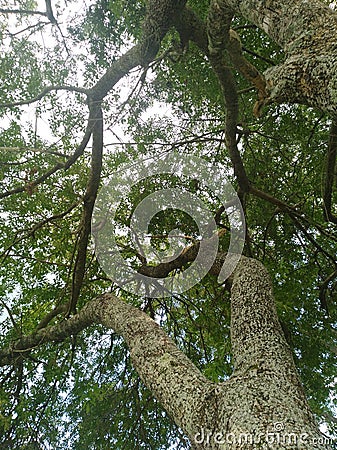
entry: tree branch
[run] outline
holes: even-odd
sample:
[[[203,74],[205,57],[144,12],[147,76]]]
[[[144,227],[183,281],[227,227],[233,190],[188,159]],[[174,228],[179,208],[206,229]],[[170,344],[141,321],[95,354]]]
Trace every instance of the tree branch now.
[[[58,85],[54,86],[50,86],[46,87],[36,96],[31,99],[24,100],[16,102],[6,103],[0,104],[0,108],[4,108],[18,106],[28,105],[36,102],[40,100],[46,96],[49,92],[55,91],[64,90],[72,92],[76,92],[88,95],[90,91],[88,89],[75,86],[67,85]]]
[[[226,110],[225,137],[228,150],[240,188],[243,193],[249,192],[250,188],[250,184],[237,146],[236,133],[237,129],[238,107],[238,99],[235,82],[233,75],[224,56],[224,51],[230,46],[230,35],[229,33],[232,16],[232,12],[227,8],[220,7],[218,2],[213,0],[210,6],[207,26],[209,41],[209,59],[219,81],[224,98]]]
[[[51,0],[45,0],[46,7],[46,11],[45,12],[25,9],[18,9],[0,8],[0,13],[7,14],[31,15],[37,15],[45,17],[47,17],[49,21],[53,24],[56,24],[57,22],[54,16],[51,4]]]
[[[109,92],[116,83],[132,69],[140,65],[147,66],[156,57],[161,41],[169,29],[173,24],[174,19],[178,17],[181,13],[187,0],[149,0],[147,10],[143,26],[143,35],[139,43],[134,46],[113,63],[112,65],[90,90],[90,97],[94,100],[102,100]]]
[[[60,152],[55,151],[51,150],[38,148],[32,147],[10,147],[6,146],[4,147],[0,147],[0,152],[34,152],[38,153],[38,152],[52,155],[64,158],[69,158],[69,156]],[[12,163],[15,164],[17,163]]]
[[[35,348],[49,342],[61,342],[70,336],[75,335],[86,328],[95,323],[95,317],[93,313],[97,305],[94,300],[83,307],[80,313],[68,319],[63,321],[56,325],[45,328],[39,329],[29,335],[21,337],[15,341],[6,349],[0,350],[0,366],[2,366],[14,364],[17,359],[24,356]]]
[[[335,120],[331,123],[328,150],[326,158],[325,174],[324,187],[323,198],[324,212],[324,216],[326,220],[337,224],[337,216],[332,213],[332,202],[333,184],[336,179],[337,175],[336,170],[337,148],[337,120]]]
[[[0,193],[0,199],[19,193],[27,191],[32,192],[36,186],[42,183],[59,170],[63,169],[65,170],[69,169],[74,162],[82,155],[88,143],[92,133],[93,122],[91,118],[91,114],[89,114],[86,130],[81,142],[78,146],[74,153],[63,163],[59,162],[53,167],[48,171],[33,181],[29,183],[24,185],[2,193]]]
[[[5,14],[11,14],[30,15],[38,15],[46,17],[47,16],[46,12],[40,11],[20,9],[14,9],[4,8],[0,8],[0,13]]]
[[[197,424],[193,422],[189,408],[192,403],[195,409],[195,413],[205,405],[207,397],[215,389],[215,384],[206,379],[183,352],[181,352],[173,342],[153,319],[138,309],[124,302],[111,294],[104,294],[101,298],[96,313],[97,321],[112,329],[117,333],[123,336],[128,346],[133,364],[141,378],[146,385],[161,403],[171,416],[175,418],[176,423],[191,435],[197,432]]]
[[[49,20],[52,24],[57,24],[57,22],[55,18],[51,4],[51,0],[45,0],[46,8],[46,15]]]
[[[84,203],[81,224],[81,229],[78,244],[77,253],[74,266],[72,285],[72,294],[67,315],[76,313],[76,305],[80,292],[85,272],[86,255],[89,238],[91,230],[91,224],[92,214],[100,182],[102,165],[103,145],[103,115],[100,103],[95,103],[90,105],[90,112],[92,124],[92,133],[93,139],[91,165],[91,170],[84,197]]]
[[[71,212],[75,208],[79,205],[80,201],[77,201],[64,211],[49,217],[37,223],[27,231],[28,230],[22,230],[27,232],[23,235],[15,238],[14,242],[13,242],[6,248],[3,251],[0,255],[0,258],[5,258],[9,251],[16,245],[25,239],[29,237],[34,235],[37,231],[45,225],[63,218]],[[17,232],[16,235],[17,236],[19,232]]]

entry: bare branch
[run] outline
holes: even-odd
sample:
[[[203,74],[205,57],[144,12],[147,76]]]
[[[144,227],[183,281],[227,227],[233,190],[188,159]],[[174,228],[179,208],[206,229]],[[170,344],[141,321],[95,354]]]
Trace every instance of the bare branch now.
[[[74,86],[60,85],[55,85],[57,86],[53,86],[45,87],[42,91],[42,92],[35,97],[31,99],[19,101],[17,102],[6,103],[0,104],[0,108],[4,108],[17,106],[28,105],[36,102],[40,100],[46,96],[49,92],[55,91],[64,90],[72,92],[76,92],[88,95],[89,91],[88,89],[83,88]]]
[[[67,315],[76,313],[76,305],[80,292],[85,272],[86,256],[87,249],[89,238],[91,231],[91,222],[93,210],[100,182],[102,165],[103,145],[103,114],[100,104],[95,103],[89,108],[93,123],[92,129],[93,141],[92,149],[91,170],[84,197],[84,204],[81,222],[81,228],[78,245],[73,274],[72,289],[72,295]]]
[[[4,8],[0,8],[0,13],[5,14],[11,14],[30,15],[38,15],[42,16],[47,17],[47,13],[42,11],[29,10],[13,9]]]
[[[326,220],[337,224],[337,216],[332,213],[332,201],[333,185],[336,178],[337,141],[337,121],[335,120],[331,123],[330,131],[330,135],[327,155],[326,158],[325,176],[324,185],[323,199],[324,209],[324,216]]]
[[[59,170],[64,169],[66,170],[70,168],[73,163],[82,155],[88,143],[92,133],[94,122],[89,113],[89,117],[86,130],[81,142],[78,146],[74,153],[68,159],[65,163],[58,163],[47,172],[33,181],[23,186],[20,186],[14,189],[1,193],[0,194],[0,199],[5,198],[12,195],[26,191],[32,192],[36,186],[42,183]]]
[[[13,243],[4,250],[0,256],[0,258],[2,257],[6,257],[11,249],[16,245],[25,239],[29,238],[30,236],[34,236],[35,233],[45,225],[49,223],[53,222],[65,217],[67,215],[81,202],[77,201],[64,211],[62,213],[56,214],[41,221],[37,223],[23,235],[19,237],[16,238]]]
[[[60,152],[55,151],[47,149],[38,148],[32,147],[9,147],[5,146],[7,147],[0,147],[0,152],[37,152],[49,154],[64,158],[68,158],[69,156]]]

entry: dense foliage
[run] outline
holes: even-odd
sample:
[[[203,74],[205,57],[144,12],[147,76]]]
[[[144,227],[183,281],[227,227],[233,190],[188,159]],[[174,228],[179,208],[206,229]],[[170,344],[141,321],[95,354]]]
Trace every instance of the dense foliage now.
[[[100,0],[80,3],[70,0],[53,5],[56,24],[44,15],[31,13],[45,10],[45,5],[32,1],[13,0],[0,8],[0,116],[0,220],[0,296],[2,349],[24,335],[44,326],[65,320],[63,307],[71,297],[80,237],[84,195],[90,178],[91,140],[81,156],[66,169],[62,166],[76,150],[86,130],[88,113],[85,97],[79,90],[44,89],[49,86],[92,87],[108,68],[141,38],[146,1]],[[337,294],[336,173],[332,185],[330,218],[325,211],[330,174],[327,150],[337,143],[330,137],[331,119],[320,111],[300,105],[268,105],[258,118],[252,114],[257,92],[234,69],[240,104],[237,138],[248,178],[255,187],[267,194],[264,198],[249,194],[243,198],[248,232],[244,253],[263,262],[272,275],[279,316],[296,361],[310,404],[321,423],[327,423],[330,431],[335,432],[336,420],[332,416],[336,402],[335,391],[337,334]],[[96,327],[64,342],[45,345],[25,352],[15,365],[1,368],[0,397],[0,448],[30,449],[139,448],[149,449],[189,448],[183,436],[140,381],[130,364],[128,352],[122,340],[110,330]],[[148,66],[134,68],[104,99],[104,149],[102,181],[117,172],[121,164],[140,158],[159,158],[172,149],[223,164],[233,185],[237,186],[224,138],[225,109],[217,79],[205,57],[192,41],[182,50],[178,33],[172,29],[164,38],[157,56]],[[156,318],[190,359],[212,380],[225,380],[232,371],[229,337],[229,293],[209,275],[187,293],[156,299],[141,299],[130,295],[111,283],[95,259],[92,243],[87,246],[85,267],[77,309],[98,294],[109,290],[142,308]],[[283,59],[282,51],[260,30],[237,17],[231,25],[240,36],[246,57],[262,72]],[[186,235],[197,237],[194,221],[177,211],[168,211],[154,219],[149,230],[156,245],[165,244],[165,236],[177,223]],[[122,225],[128,225],[131,211],[147,193],[166,186],[179,186],[180,180],[174,176],[149,180],[122,203],[118,217]],[[119,241],[125,258],[137,267],[137,258],[122,234]],[[207,15],[208,1],[194,0],[188,3],[203,20]],[[198,195],[205,195],[204,188],[191,180],[188,188]],[[219,205],[216,199],[206,196],[211,210],[216,214]],[[227,228],[226,216],[219,221],[219,228]],[[58,309],[60,313],[48,318],[47,314]],[[221,244],[226,246],[226,233]]]

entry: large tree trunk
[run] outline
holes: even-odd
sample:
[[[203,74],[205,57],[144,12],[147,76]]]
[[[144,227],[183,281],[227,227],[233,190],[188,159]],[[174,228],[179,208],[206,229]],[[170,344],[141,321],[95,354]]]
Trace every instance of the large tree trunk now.
[[[206,379],[190,361],[175,345],[152,319],[140,311],[107,293],[99,302],[99,307],[95,309],[95,321],[112,328],[124,337],[128,345],[133,363],[143,381],[195,445],[195,449],[260,449],[291,448],[324,449],[329,447],[320,434],[308,404],[299,379],[290,349],[285,339],[278,320],[269,276],[262,264],[254,260],[242,257],[232,279],[231,320],[231,337],[235,368],[233,374],[226,383],[215,384]]]
[[[267,89],[271,100],[279,102],[292,103],[296,102],[320,108],[333,115],[337,115],[337,60],[336,56],[337,48],[337,14],[325,4],[317,0],[294,0],[290,2],[286,0],[219,0],[219,3],[228,7],[235,13],[242,16],[262,29],[277,43],[285,50],[285,62],[267,71],[265,75],[267,82]]]
[[[331,447],[320,433],[308,404],[300,382],[290,349],[284,337],[277,315],[268,273],[260,262],[242,256],[231,278],[231,336],[234,361],[234,373],[225,383],[210,382],[177,347],[155,321],[138,309],[111,294],[105,294],[90,302],[76,315],[56,326],[43,329],[18,341],[9,349],[0,351],[0,365],[10,364],[14,359],[22,357],[24,351],[42,343],[63,339],[70,334],[74,334],[94,323],[102,324],[124,337],[129,349],[133,364],[142,380],[193,443],[193,448],[198,450],[251,449],[281,449],[285,448],[326,449]],[[223,260],[220,256],[212,269],[213,273],[219,272]]]

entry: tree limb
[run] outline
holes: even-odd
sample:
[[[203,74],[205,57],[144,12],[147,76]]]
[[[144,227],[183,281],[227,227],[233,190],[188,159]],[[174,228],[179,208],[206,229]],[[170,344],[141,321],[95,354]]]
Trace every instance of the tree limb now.
[[[91,231],[91,220],[95,202],[99,186],[102,166],[103,144],[103,114],[100,104],[96,103],[90,105],[90,113],[92,124],[92,136],[93,138],[91,164],[91,170],[84,196],[84,201],[80,232],[78,243],[77,253],[74,266],[72,285],[72,294],[67,315],[76,313],[76,305],[80,292],[85,272],[86,255],[89,238]]]
[[[61,342],[71,336],[77,334],[94,323],[93,310],[96,306],[95,302],[90,302],[83,307],[80,313],[68,319],[63,321],[56,325],[36,330],[31,334],[20,338],[10,344],[8,348],[0,351],[0,366],[10,365],[30,351],[48,342]]]
[[[51,0],[45,0],[46,10],[46,15],[49,20],[52,24],[57,24],[56,18],[55,18],[51,4]]]
[[[143,35],[139,43],[134,46],[113,63],[112,65],[90,90],[90,97],[94,100],[102,100],[109,92],[115,84],[133,68],[142,65],[147,66],[155,57],[159,49],[161,41],[169,29],[173,24],[174,18],[178,17],[181,13],[187,0],[149,0],[147,10],[143,26]]]
[[[2,193],[0,193],[0,199],[19,193],[27,191],[31,191],[38,185],[42,183],[59,170],[63,169],[66,170],[70,168],[75,162],[83,153],[88,143],[92,133],[93,122],[89,113],[89,115],[87,126],[83,137],[81,143],[77,147],[74,153],[63,163],[59,162],[55,165],[48,171],[36,179],[27,184]]]
[[[123,336],[128,346],[133,364],[141,378],[146,385],[161,403],[171,416],[175,418],[177,425],[182,427],[185,432],[192,434],[197,432],[196,425],[193,421],[189,408],[192,402],[196,412],[206,404],[208,395],[215,389],[215,384],[206,379],[184,353],[179,350],[173,342],[154,320],[138,309],[124,302],[111,294],[105,294],[101,297],[96,313],[96,320],[106,326],[113,329],[117,333]]]
[[[0,8],[0,13],[5,14],[11,14],[30,15],[38,15],[46,17],[47,16],[46,12],[40,11],[31,10],[21,9],[14,9],[4,8]]]
[[[330,133],[328,149],[326,160],[325,172],[324,189],[323,195],[324,215],[325,219],[337,225],[337,216],[332,213],[332,202],[333,184],[336,179],[337,175],[336,170],[337,148],[337,120],[334,120],[331,124],[330,129]]]
[[[38,101],[45,97],[48,93],[55,91],[64,90],[71,92],[76,92],[88,95],[90,91],[88,89],[75,86],[67,85],[57,85],[55,86],[48,86],[43,89],[39,94],[31,99],[23,100],[22,101],[6,103],[0,104],[0,108],[4,108],[18,106],[29,105]]]
[[[232,12],[227,8],[220,7],[217,1],[213,0],[210,5],[207,28],[209,40],[209,59],[219,81],[224,98],[226,110],[225,137],[228,150],[240,188],[243,193],[249,192],[250,188],[250,184],[237,146],[236,133],[237,129],[238,107],[238,99],[234,77],[229,67],[226,59],[224,53],[230,45],[230,36],[229,32],[232,16]]]

